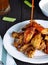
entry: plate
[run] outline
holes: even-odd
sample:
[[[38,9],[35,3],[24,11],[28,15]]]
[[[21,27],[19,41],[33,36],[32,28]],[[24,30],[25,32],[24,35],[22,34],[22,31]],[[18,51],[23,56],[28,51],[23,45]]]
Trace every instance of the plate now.
[[[29,23],[29,20],[28,20],[26,21],[25,21],[18,23],[14,25],[10,28],[8,29],[4,36],[3,40],[3,44],[8,53],[15,58],[21,61],[30,63],[39,64],[44,63],[48,63],[48,55],[43,53],[43,52],[36,50],[35,55],[33,58],[29,58],[24,55],[24,54],[20,52],[12,45],[14,40],[11,36],[11,33],[14,31],[19,32],[17,31],[21,31],[21,28],[25,26],[25,25]],[[46,28],[48,28],[48,21],[42,20],[35,20],[36,22],[40,24]]]

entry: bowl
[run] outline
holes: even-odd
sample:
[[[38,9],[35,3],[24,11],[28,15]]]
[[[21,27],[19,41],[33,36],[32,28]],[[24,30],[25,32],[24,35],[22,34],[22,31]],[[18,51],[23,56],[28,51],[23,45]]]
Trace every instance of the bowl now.
[[[48,17],[48,0],[42,0],[39,2],[39,6],[44,15]]]

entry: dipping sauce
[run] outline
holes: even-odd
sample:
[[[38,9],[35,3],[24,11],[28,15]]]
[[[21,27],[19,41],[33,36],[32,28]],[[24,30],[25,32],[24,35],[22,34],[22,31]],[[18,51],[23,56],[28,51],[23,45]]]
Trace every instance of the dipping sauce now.
[[[0,15],[2,15],[6,13],[10,10],[9,0],[0,0]]]

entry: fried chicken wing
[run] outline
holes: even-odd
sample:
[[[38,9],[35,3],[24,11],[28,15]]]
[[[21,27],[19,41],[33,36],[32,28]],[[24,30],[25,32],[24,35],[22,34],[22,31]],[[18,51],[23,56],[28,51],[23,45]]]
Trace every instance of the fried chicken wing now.
[[[32,27],[33,25],[36,29],[37,30],[40,32],[44,29],[44,27],[37,23],[36,22],[32,22]]]
[[[42,40],[40,45],[39,50],[44,50],[46,47],[45,41],[43,40]]]
[[[30,42],[29,44],[25,44],[21,46],[20,51],[24,52],[30,45]]]
[[[39,34],[35,35],[35,37],[31,40],[31,44],[32,44],[34,48],[38,49],[42,40],[42,38],[41,34]]]
[[[22,30],[26,30],[27,28],[34,27],[40,32],[44,29],[44,27],[37,23],[33,20],[33,21],[28,24],[23,28],[22,29]]]
[[[15,38],[20,38],[20,36],[24,34],[24,32],[12,32],[12,37]]]
[[[17,40],[15,38],[13,45],[19,50],[22,45],[24,44],[23,41],[23,33],[22,36],[21,34]]]
[[[46,41],[46,47],[43,51],[47,54],[48,54],[48,41]]]
[[[19,37],[19,33],[15,32],[12,32],[12,37],[14,38],[18,38]]]
[[[27,57],[32,58],[34,56],[35,50],[32,46],[31,46],[27,48],[24,53]]]
[[[44,34],[48,35],[48,28],[46,28],[42,30],[41,33]]]
[[[35,28],[33,27],[31,27],[27,29],[24,33],[24,43],[28,43],[31,39],[33,36],[35,32]]]

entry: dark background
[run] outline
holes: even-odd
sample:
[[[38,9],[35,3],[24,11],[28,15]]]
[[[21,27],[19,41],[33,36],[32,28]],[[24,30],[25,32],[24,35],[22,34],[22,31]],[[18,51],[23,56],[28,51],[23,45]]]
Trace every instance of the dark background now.
[[[11,9],[9,13],[8,11],[8,14],[4,15],[0,15],[0,35],[3,37],[6,31],[13,25],[17,23],[21,22],[25,20],[29,20],[30,18],[31,8],[27,6],[24,4],[24,0],[10,0],[10,5]],[[34,14],[34,19],[39,19],[48,20],[48,16],[47,18],[45,15],[44,16],[40,9],[38,5],[40,0],[35,0],[35,6],[34,11],[35,9]],[[1,19],[5,16],[13,17],[17,19],[16,21],[12,23],[10,22],[6,22]],[[15,60],[17,64],[18,65],[36,65],[34,64],[27,63],[17,60],[16,58]],[[45,64],[41,64],[44,65],[48,65],[47,63]],[[30,2],[32,1],[30,0],[29,0]]]

